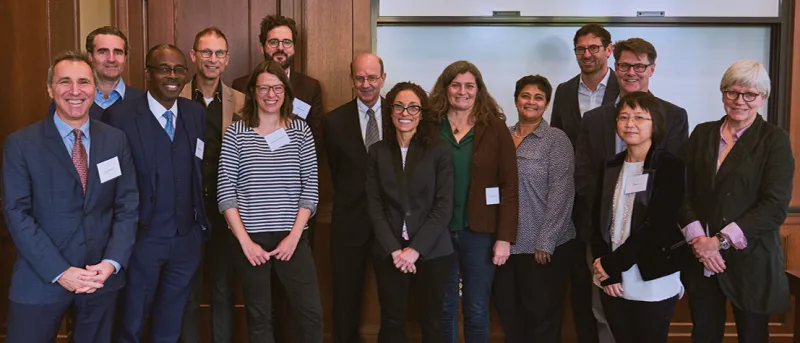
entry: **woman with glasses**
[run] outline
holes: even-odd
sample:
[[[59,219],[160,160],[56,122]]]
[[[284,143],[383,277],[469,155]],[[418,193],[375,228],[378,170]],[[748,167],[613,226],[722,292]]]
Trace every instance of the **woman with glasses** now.
[[[456,342],[458,338],[458,318],[459,298],[462,299],[465,339],[467,343],[489,342],[489,307],[491,290],[495,267],[505,264],[510,254],[510,245],[515,241],[517,234],[518,201],[517,196],[517,165],[514,144],[505,122],[505,117],[496,101],[489,94],[480,72],[474,64],[466,61],[457,61],[446,67],[435,83],[430,96],[431,109],[440,125],[440,135],[450,148],[453,160],[454,190],[454,211],[448,226],[454,244],[455,252],[445,294],[443,319],[444,342]]]
[[[452,214],[453,168],[449,146],[438,137],[438,128],[429,111],[427,95],[421,87],[413,83],[401,82],[394,86],[384,99],[383,120],[384,139],[370,146],[366,186],[369,212],[376,240],[373,251],[375,255],[374,265],[381,308],[381,325],[378,342],[406,342],[406,327],[410,289],[416,293],[418,317],[423,342],[442,342],[441,316],[445,285],[452,258],[453,249],[447,227]]]
[[[315,213],[318,200],[317,162],[312,134],[306,123],[292,112],[293,95],[286,74],[278,62],[269,60],[259,64],[249,78],[245,95],[246,99],[241,120],[230,125],[223,138],[218,179],[218,197],[219,207],[238,242],[241,252],[235,257],[244,293],[250,342],[274,342],[271,315],[271,270],[274,270],[288,293],[290,306],[298,315],[301,337],[293,337],[293,341],[322,342],[322,311],[316,271],[306,232],[308,219]]]
[[[670,321],[674,313],[674,306],[683,292],[679,271],[683,260],[691,256],[678,227],[678,214],[684,194],[684,165],[680,159],[657,145],[665,136],[664,111],[660,103],[652,94],[645,92],[630,92],[620,99],[616,119],[617,134],[627,146],[626,150],[605,160],[598,182],[598,195],[593,208],[592,223],[594,227],[592,250],[596,258],[593,265],[595,282],[602,287],[601,302],[613,335],[618,343],[667,342]]]
[[[726,115],[719,120],[698,125],[685,145],[685,159],[687,167],[688,191],[681,213],[681,226],[698,259],[685,269],[683,277],[688,292],[693,324],[692,339],[697,342],[721,342],[725,331],[726,303],[730,301],[735,319],[739,342],[769,342],[769,314],[789,311],[790,298],[779,226],[784,222],[792,192],[794,161],[788,134],[783,130],[767,122],[758,112],[769,96],[771,82],[763,65],[750,59],[734,62],[727,70],[720,83],[721,99]]]
[[[517,81],[514,96],[520,122],[510,128],[516,148],[517,164],[519,172],[519,222],[515,245],[511,246],[511,255],[506,264],[497,268],[494,283],[494,294],[495,302],[505,332],[506,342],[560,342],[562,312],[570,264],[570,251],[575,251],[576,233],[571,216],[574,199],[574,153],[568,137],[562,130],[550,126],[543,116],[552,96],[552,87],[544,76],[536,75],[524,77]]]

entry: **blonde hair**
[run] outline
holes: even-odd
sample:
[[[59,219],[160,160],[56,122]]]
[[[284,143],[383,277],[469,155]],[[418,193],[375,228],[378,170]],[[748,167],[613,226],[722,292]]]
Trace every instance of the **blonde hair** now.
[[[735,85],[756,88],[765,97],[769,96],[771,89],[771,82],[767,71],[762,64],[755,60],[740,60],[735,62],[727,69],[720,82],[720,90],[724,91]]]

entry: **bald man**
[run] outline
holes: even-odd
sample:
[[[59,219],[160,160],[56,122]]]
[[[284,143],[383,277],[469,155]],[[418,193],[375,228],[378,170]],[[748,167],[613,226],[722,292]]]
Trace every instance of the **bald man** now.
[[[367,151],[368,145],[382,139],[381,121],[381,110],[382,100],[380,93],[386,78],[383,62],[379,57],[371,54],[363,54],[356,57],[350,66],[353,86],[357,95],[355,99],[340,106],[328,114],[324,129],[325,146],[331,173],[334,190],[331,235],[333,295],[333,338],[336,343],[359,343],[359,326],[362,292],[367,259],[372,247],[372,227],[367,210],[365,187],[365,169],[368,158]]]

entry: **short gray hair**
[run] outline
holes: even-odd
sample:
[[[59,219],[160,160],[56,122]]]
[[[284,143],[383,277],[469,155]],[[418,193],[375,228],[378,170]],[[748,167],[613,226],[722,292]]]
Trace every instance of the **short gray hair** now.
[[[76,51],[66,51],[57,55],[54,61],[48,69],[47,78],[47,84],[50,85],[52,84],[54,73],[54,69],[57,64],[63,61],[68,61],[83,62],[87,64],[92,72],[93,77],[93,81],[96,83],[94,72],[94,68],[91,62],[88,58],[86,54]]]
[[[765,97],[769,96],[771,89],[771,83],[768,72],[762,64],[755,60],[740,60],[733,63],[726,71],[721,80],[720,86],[720,90],[724,91],[735,85],[755,88]]]

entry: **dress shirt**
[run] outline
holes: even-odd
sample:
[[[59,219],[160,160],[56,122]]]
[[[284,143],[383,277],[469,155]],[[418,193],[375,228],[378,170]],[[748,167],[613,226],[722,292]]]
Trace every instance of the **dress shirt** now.
[[[163,129],[166,127],[167,122],[163,115],[168,110],[162,105],[153,97],[148,90],[147,96],[149,108],[152,113],[158,121]],[[176,99],[169,111],[171,111],[173,116],[173,127],[177,127],[178,108]]]
[[[383,139],[382,118],[382,111],[381,107],[382,103],[382,99],[379,97],[376,103],[370,108],[359,99],[356,99],[359,116],[359,120],[362,136],[362,140],[366,140],[366,133],[367,125],[369,118],[367,111],[371,108],[374,112],[378,128],[379,141]]]
[[[99,87],[96,91],[95,103],[99,106],[104,109],[108,108],[120,99],[124,99],[124,95],[126,90],[126,86],[122,78],[120,78],[117,84],[111,91],[108,95],[107,100]]]
[[[602,103],[607,85],[608,80],[611,74],[610,69],[607,68],[605,76],[598,85],[595,91],[590,90],[583,80],[583,76],[581,73],[578,91],[578,103],[581,116],[586,112],[602,105]]]

